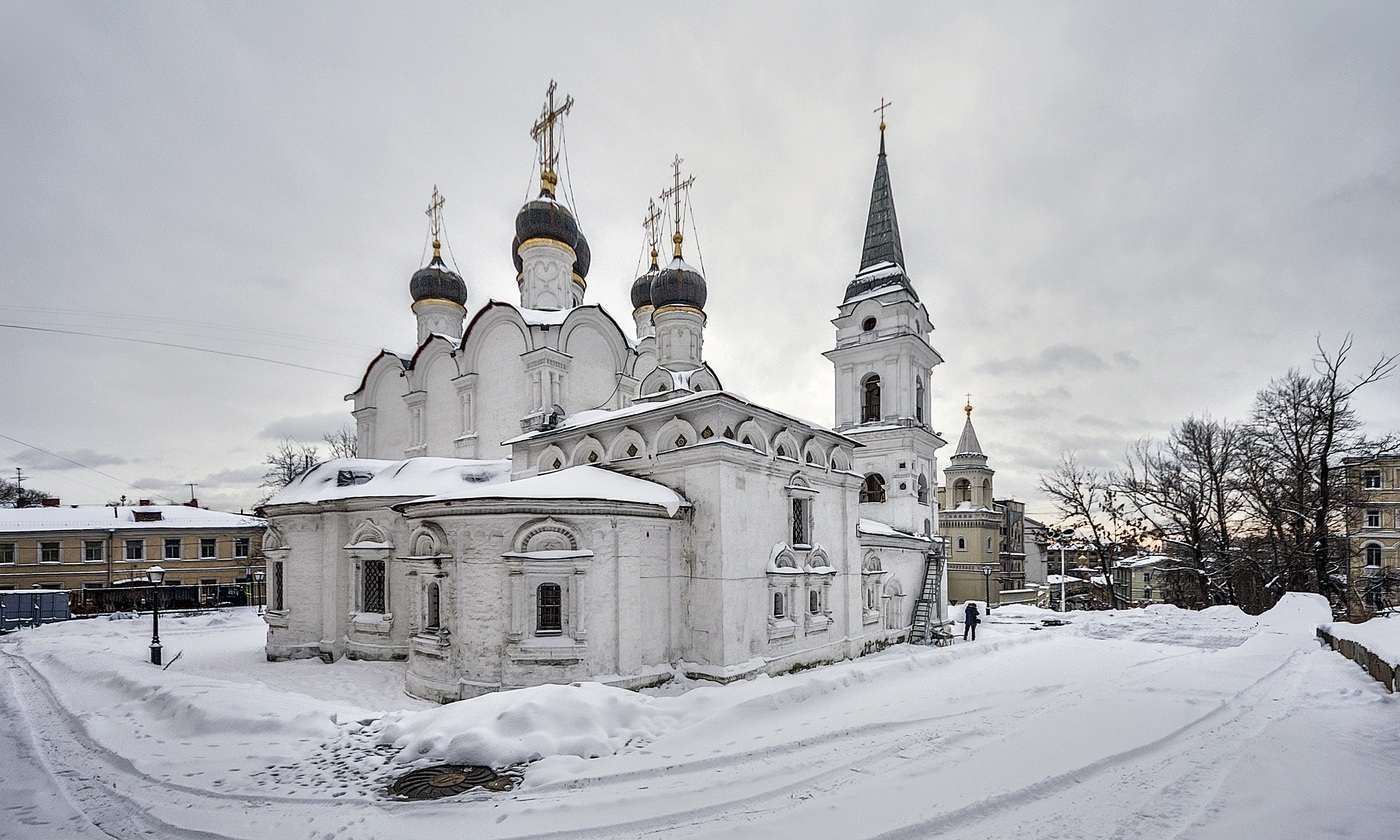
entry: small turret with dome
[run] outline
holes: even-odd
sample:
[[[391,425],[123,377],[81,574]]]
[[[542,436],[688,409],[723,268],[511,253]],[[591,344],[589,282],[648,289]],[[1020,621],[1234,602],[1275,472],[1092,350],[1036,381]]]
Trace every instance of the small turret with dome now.
[[[530,130],[540,149],[541,186],[539,195],[522,206],[515,220],[516,231],[512,246],[513,259],[518,275],[522,308],[553,310],[573,308],[582,302],[591,261],[591,251],[572,210],[557,199],[558,177],[555,170],[557,163],[556,130],[573,105],[572,97],[566,97],[562,104],[555,106],[556,83],[551,82],[540,118]]]
[[[680,175],[681,159],[677,156],[673,162],[674,185],[660,195],[663,202],[672,201],[672,213],[674,255],[669,264],[652,275],[649,293],[657,345],[658,365],[672,373],[703,368],[703,334],[706,318],[703,308],[707,300],[707,285],[700,272],[683,259],[683,237],[682,197],[694,181],[693,176],[682,181]]]
[[[442,334],[458,340],[462,336],[468,294],[466,284],[459,274],[446,266],[441,253],[441,215],[445,201],[435,185],[431,202],[426,212],[431,221],[433,255],[428,265],[415,272],[410,281],[410,292],[414,301],[412,308],[418,321],[418,342],[420,346],[431,334]]]

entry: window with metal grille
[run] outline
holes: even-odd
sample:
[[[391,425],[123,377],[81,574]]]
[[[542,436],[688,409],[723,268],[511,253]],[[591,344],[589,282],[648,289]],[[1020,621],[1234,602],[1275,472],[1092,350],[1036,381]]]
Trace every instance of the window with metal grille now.
[[[385,613],[385,561],[377,559],[367,559],[362,562],[362,613]]]
[[[804,498],[792,498],[792,545],[810,545],[809,522],[809,500]]]
[[[536,635],[552,635],[562,633],[562,588],[556,583],[543,583],[538,586],[536,595],[537,601],[537,612]]]
[[[273,572],[272,578],[273,582],[271,604],[273,610],[285,610],[285,579],[284,562],[276,561],[272,564]]]
[[[440,588],[438,582],[431,582],[427,587],[425,599],[425,630],[437,630],[440,626]]]

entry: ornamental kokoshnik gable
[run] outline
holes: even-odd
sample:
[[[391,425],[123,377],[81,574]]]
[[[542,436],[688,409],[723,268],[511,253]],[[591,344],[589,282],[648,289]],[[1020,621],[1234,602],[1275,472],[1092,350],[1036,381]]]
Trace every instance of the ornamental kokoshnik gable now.
[[[532,134],[540,146],[541,189],[518,213],[512,250],[520,301],[485,301],[468,319],[468,283],[444,263],[439,245],[441,197],[431,207],[434,257],[410,279],[419,343],[413,354],[380,353],[351,395],[362,457],[323,463],[267,501],[268,658],[407,659],[406,691],[443,702],[508,688],[591,679],[634,688],[680,673],[723,681],[857,656],[900,640],[928,641],[944,625],[944,570],[937,539],[936,450],[945,443],[928,426],[928,376],[941,359],[927,341],[933,326],[905,271],[884,148],[884,122],[861,264],[835,317],[836,429],[826,429],[726,391],[703,355],[708,282],[684,257],[684,191],[679,158],[660,204],[670,217],[672,257],[664,266],[657,260],[662,214],[653,203],[647,224],[653,262],[631,285],[635,338],[599,305],[585,303],[591,251],[571,209],[556,197],[554,136],[573,99],[557,105],[551,93]]]

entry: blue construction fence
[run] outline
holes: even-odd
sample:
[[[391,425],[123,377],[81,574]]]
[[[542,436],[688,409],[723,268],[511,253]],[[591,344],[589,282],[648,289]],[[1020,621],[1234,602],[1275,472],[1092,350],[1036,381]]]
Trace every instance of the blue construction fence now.
[[[42,590],[0,592],[0,632],[7,632],[23,626],[34,626],[70,619],[69,593],[65,591]]]

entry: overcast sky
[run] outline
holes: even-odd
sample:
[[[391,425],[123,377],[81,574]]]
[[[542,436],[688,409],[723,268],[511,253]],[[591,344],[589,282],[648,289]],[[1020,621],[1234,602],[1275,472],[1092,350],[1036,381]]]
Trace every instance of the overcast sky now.
[[[284,434],[311,440],[351,419],[344,399],[378,347],[411,350],[416,329],[406,284],[423,260],[427,201],[435,183],[445,193],[448,244],[469,288],[472,314],[491,298],[517,301],[510,251],[515,211],[533,193],[531,125],[551,78],[577,102],[567,124],[568,179],[594,255],[587,296],[630,327],[628,288],[639,267],[645,204],[667,184],[674,154],[696,178],[692,199],[710,295],[705,352],[727,388],[826,425],[832,422],[831,318],[858,263],[878,142],[874,106],[889,99],[888,157],[908,271],[936,326],[932,342],[947,361],[932,374],[933,424],[955,443],[969,391],[979,436],[997,474],[997,491],[1046,514],[1035,478],[1071,449],[1087,464],[1111,465],[1135,438],[1161,434],[1191,413],[1241,419],[1259,387],[1354,332],[1358,361],[1400,350],[1400,3],[1048,3],[640,4],[95,3],[0,1],[0,470],[72,502],[103,503],[123,495],[187,500],[192,481],[203,504],[236,510],[258,500],[263,458]],[[1400,380],[1369,389],[1357,406],[1373,432],[1400,429]]]

